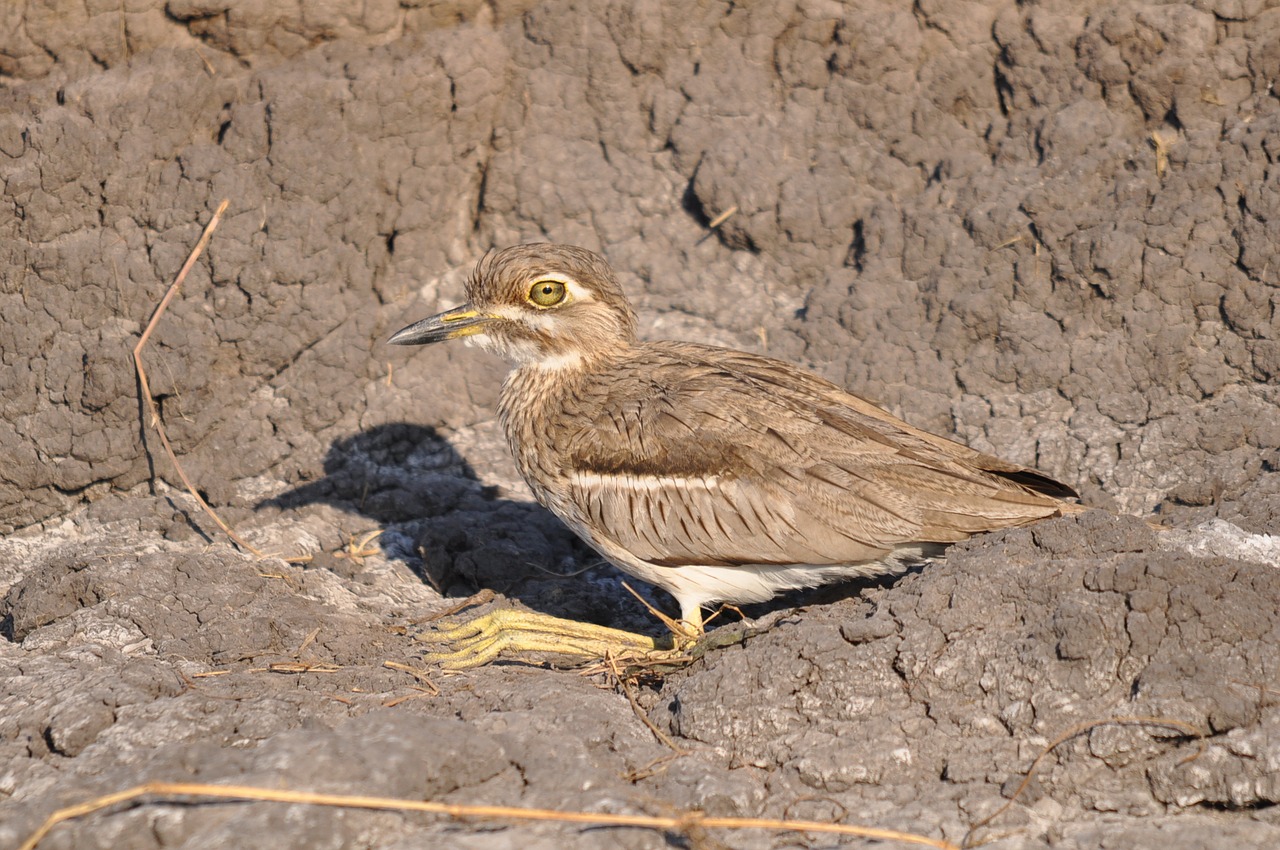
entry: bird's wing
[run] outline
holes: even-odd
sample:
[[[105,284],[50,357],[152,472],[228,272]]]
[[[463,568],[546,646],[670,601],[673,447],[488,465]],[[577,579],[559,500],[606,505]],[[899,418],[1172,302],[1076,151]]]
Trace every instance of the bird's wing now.
[[[847,564],[881,558],[899,544],[957,541],[981,531],[1021,524],[1058,513],[1065,505],[1054,496],[1072,492],[1048,478],[918,430],[829,383],[780,362],[744,353],[728,353],[685,343],[652,344],[605,380],[587,381],[566,407],[564,420],[580,423],[559,446],[570,502],[595,534],[654,565]]]

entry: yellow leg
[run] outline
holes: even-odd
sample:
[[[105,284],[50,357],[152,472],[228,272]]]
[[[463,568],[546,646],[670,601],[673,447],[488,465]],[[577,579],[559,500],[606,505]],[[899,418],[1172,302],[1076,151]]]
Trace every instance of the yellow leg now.
[[[554,653],[593,659],[612,657],[638,658],[669,652],[688,644],[693,636],[684,633],[655,638],[602,626],[511,609],[500,609],[457,625],[416,636],[422,642],[449,645],[441,651],[427,653],[426,660],[440,664],[444,669],[459,670],[481,666],[494,660],[504,653]],[[701,633],[701,618],[699,610],[696,624],[688,623],[686,627]],[[683,611],[687,623],[689,614]]]
[[[702,608],[698,605],[682,605],[681,618],[676,625],[679,627],[678,632],[695,639],[703,636],[705,632]],[[678,631],[674,628],[673,633]]]

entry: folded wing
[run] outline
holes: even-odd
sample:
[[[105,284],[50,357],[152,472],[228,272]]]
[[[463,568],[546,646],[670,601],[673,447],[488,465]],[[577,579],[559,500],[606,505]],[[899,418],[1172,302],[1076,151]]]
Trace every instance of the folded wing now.
[[[715,350],[714,360],[701,345],[664,342],[610,375],[608,383],[587,384],[572,401],[567,420],[609,422],[613,427],[580,428],[561,447],[569,499],[597,534],[654,565],[848,564],[877,559],[905,543],[953,543],[975,534],[1081,509],[1060,499],[1075,492],[1033,470],[1008,463],[919,430],[827,382],[765,357]]]

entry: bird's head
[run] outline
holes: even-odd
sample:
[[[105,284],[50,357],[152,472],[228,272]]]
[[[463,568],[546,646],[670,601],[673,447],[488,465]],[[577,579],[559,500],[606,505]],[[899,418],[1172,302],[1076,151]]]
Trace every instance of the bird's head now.
[[[477,265],[466,285],[468,303],[402,328],[387,341],[393,344],[424,344],[463,337],[517,363],[554,368],[584,364],[629,347],[635,340],[636,319],[610,267],[599,255],[574,246],[541,243],[516,246],[489,252]]]

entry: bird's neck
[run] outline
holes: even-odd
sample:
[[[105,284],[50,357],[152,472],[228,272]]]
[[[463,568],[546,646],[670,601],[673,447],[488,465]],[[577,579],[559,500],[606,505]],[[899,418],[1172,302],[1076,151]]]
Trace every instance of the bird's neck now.
[[[601,370],[627,357],[634,345],[632,340],[616,339],[604,344],[588,346],[566,346],[553,353],[543,353],[539,356],[518,361],[515,372],[526,372],[540,374],[557,381],[566,381],[576,374],[583,374]]]
[[[499,397],[498,412],[505,432],[523,474],[531,483],[543,477],[529,465],[555,456],[554,445],[555,436],[547,432],[547,424],[557,422],[567,409],[575,407],[574,399],[580,397],[582,388],[596,378],[599,373],[610,368],[631,349],[628,345],[606,353],[557,355],[523,363],[510,372],[504,383]],[[538,446],[551,451],[528,454],[528,448]]]
[[[520,363],[510,372],[504,383],[499,404],[499,411],[503,416],[533,414],[541,408],[558,407],[565,398],[573,394],[583,381],[614,363],[623,354],[607,355],[599,352],[585,353],[574,349]]]

